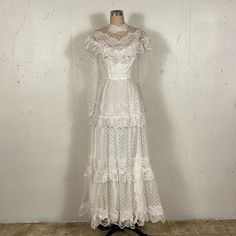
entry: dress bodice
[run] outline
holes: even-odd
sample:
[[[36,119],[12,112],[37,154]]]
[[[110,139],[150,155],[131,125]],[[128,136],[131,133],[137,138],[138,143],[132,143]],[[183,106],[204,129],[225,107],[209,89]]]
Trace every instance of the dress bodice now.
[[[103,28],[94,31],[87,36],[85,43],[85,48],[90,52],[89,69],[91,82],[89,86],[90,91],[88,101],[89,99],[89,110],[90,124],[93,123],[91,119],[97,118],[101,120],[106,118],[107,121],[116,118],[127,119],[127,117],[138,116],[140,121],[141,111],[145,110],[141,88],[139,88],[139,83],[144,75],[145,67],[145,52],[152,49],[150,38],[142,29],[130,26],[125,23],[118,26],[110,24]],[[100,108],[95,106],[99,104]],[[113,107],[119,107],[119,109]],[[104,124],[104,122],[99,123]]]
[[[101,58],[101,66],[102,78],[105,79],[109,79],[114,80],[119,79],[126,80],[131,78],[132,70],[133,68],[134,70],[134,64],[136,57],[136,56],[133,49],[134,45],[132,45],[127,49],[124,48],[122,49],[104,48]]]

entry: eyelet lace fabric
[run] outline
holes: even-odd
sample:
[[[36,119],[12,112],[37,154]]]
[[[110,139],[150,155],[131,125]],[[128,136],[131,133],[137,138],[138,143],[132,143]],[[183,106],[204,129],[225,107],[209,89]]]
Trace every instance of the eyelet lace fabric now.
[[[79,217],[88,217],[91,223],[91,227],[95,229],[99,224],[106,226],[113,224],[119,225],[121,228],[128,227],[134,228],[136,224],[143,226],[145,222],[150,221],[154,223],[160,221],[165,222],[165,216],[161,202],[157,183],[150,162],[150,158],[148,148],[148,138],[146,126],[146,108],[141,86],[145,79],[147,68],[147,57],[148,53],[152,48],[150,37],[142,29],[133,27],[125,23],[120,25],[115,25],[109,24],[105,27],[94,31],[88,35],[85,41],[85,48],[88,52],[86,61],[88,76],[88,112],[90,132],[89,149],[89,153],[86,170],[84,172],[84,185],[83,194],[78,213]]]

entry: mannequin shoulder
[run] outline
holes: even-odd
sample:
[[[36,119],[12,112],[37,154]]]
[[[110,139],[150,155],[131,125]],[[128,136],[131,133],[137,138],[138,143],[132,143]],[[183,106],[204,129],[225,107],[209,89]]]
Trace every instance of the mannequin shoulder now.
[[[129,30],[135,31],[139,29],[139,28],[129,25],[128,26]]]
[[[106,30],[107,26],[103,26],[103,27],[98,28],[94,31],[97,32],[101,32],[99,31],[104,32]]]

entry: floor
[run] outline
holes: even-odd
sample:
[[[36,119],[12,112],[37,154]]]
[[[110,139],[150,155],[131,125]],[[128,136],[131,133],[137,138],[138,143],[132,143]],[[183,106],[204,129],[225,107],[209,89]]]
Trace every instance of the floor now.
[[[167,221],[164,223],[159,222],[157,223],[152,223],[148,222],[142,227],[138,228],[150,236],[171,236],[175,235],[182,236],[195,236],[199,235],[206,236],[218,235],[223,236],[236,236],[236,220],[192,220],[188,221]],[[71,222],[63,223],[30,223],[8,224],[0,224],[0,236],[56,236],[100,236],[104,235],[105,236],[107,231],[102,231],[99,229],[95,230],[91,228],[89,223],[81,223]],[[112,235],[116,236],[133,236],[138,235],[131,231],[127,230],[124,232],[117,232]]]

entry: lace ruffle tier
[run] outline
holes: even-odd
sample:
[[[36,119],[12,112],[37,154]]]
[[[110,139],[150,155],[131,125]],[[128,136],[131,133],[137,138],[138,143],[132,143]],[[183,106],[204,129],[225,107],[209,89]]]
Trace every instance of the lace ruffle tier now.
[[[119,169],[120,170],[117,169],[93,170],[91,166],[88,166],[84,172],[84,176],[92,178],[93,181],[99,183],[104,183],[108,181],[131,182],[136,182],[150,180],[154,180],[155,178],[153,171],[151,167],[143,167],[138,170],[140,172],[137,172],[137,170]],[[142,159],[145,160],[146,156]]]

